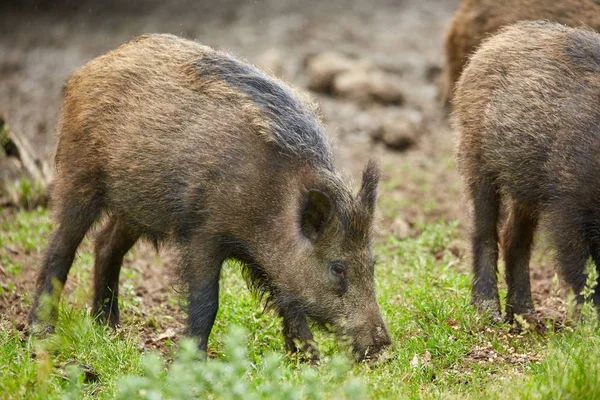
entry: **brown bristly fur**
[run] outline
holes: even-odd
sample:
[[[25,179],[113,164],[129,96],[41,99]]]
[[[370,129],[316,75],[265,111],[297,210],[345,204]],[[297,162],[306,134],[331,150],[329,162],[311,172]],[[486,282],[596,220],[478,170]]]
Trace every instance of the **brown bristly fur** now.
[[[460,172],[464,178],[467,194],[473,206],[473,224],[472,238],[474,275],[472,300],[480,311],[489,311],[499,319],[500,313],[497,283],[498,234],[499,210],[502,201],[509,206],[509,214],[502,240],[508,290],[506,313],[509,320],[516,314],[523,314],[537,322],[530,288],[529,273],[530,251],[539,216],[548,215],[550,232],[557,250],[558,261],[563,277],[572,287],[579,300],[586,280],[584,268],[590,256],[600,266],[600,106],[600,34],[588,28],[570,28],[559,24],[539,21],[518,23],[503,29],[481,45],[471,58],[458,82],[454,99],[454,118],[459,137],[456,153]],[[600,305],[600,292],[596,290],[593,301]]]
[[[119,322],[117,298],[119,273],[123,256],[140,237],[152,240],[155,244],[172,243],[181,251],[180,281],[188,296],[188,333],[198,339],[204,351],[218,307],[219,276],[223,260],[234,257],[243,263],[250,287],[282,316],[288,350],[304,350],[317,357],[307,319],[342,327],[353,336],[357,356],[374,355],[391,343],[375,297],[371,235],[379,172],[372,163],[365,170],[362,189],[356,197],[338,172],[314,104],[296,90],[228,54],[170,35],[146,35],[134,40],[88,63],[69,78],[64,91],[64,102],[58,130],[57,169],[52,198],[57,226],[41,269],[37,296],[31,315],[32,322],[38,323],[39,296],[53,293],[53,280],[64,285],[76,248],[90,227],[105,213],[109,218],[96,243],[94,312],[114,326]],[[344,276],[334,276],[332,266],[343,263]]]
[[[465,64],[470,56],[485,38],[492,36],[501,28],[519,21],[545,20],[558,22],[573,27],[585,25],[600,31],[600,2],[593,0],[507,0],[503,1],[491,0],[463,0],[458,11],[454,15],[445,39],[445,50],[446,60],[443,95],[445,102],[451,102],[455,84],[458,80]]]

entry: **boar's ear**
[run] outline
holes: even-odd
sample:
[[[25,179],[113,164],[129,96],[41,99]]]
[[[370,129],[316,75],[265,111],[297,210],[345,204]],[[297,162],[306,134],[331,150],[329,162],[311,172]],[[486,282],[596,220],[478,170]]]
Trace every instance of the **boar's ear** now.
[[[373,215],[375,208],[377,196],[377,188],[381,175],[379,167],[373,160],[369,160],[363,172],[361,188],[360,189],[357,196],[359,201],[364,208],[368,215]]]
[[[316,189],[312,189],[308,191],[302,210],[301,219],[301,227],[303,235],[313,242],[315,242],[329,222],[333,213],[333,206],[330,197],[324,193]]]

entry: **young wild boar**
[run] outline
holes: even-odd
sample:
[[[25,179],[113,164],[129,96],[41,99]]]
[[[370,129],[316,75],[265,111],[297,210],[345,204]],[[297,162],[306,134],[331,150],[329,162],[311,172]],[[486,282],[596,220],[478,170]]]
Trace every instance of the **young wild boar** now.
[[[372,162],[364,170],[361,189],[355,197],[334,166],[333,158],[314,106],[287,86],[225,53],[170,35],[147,35],[136,39],[87,64],[70,77],[65,87],[56,158],[56,175],[51,196],[58,227],[51,240],[39,276],[37,295],[30,321],[45,326],[40,313],[40,296],[51,294],[56,300],[65,282],[76,251],[84,235],[103,214],[109,218],[95,242],[95,285],[94,312],[114,326],[119,323],[118,280],[123,257],[139,238],[175,244],[181,251],[180,275],[188,294],[188,334],[198,339],[201,350],[206,351],[208,338],[218,310],[220,269],[224,260],[231,257],[243,261],[251,288],[268,297],[270,305],[282,316],[285,342],[290,351],[306,351],[312,358],[317,356],[307,318],[318,323],[330,325],[351,338],[357,359],[374,356],[392,343],[376,300],[374,277],[375,257],[372,248],[372,230],[379,171]],[[58,311],[51,305],[49,330]]]
[[[459,136],[457,159],[473,208],[472,250],[474,275],[472,301],[481,312],[490,311],[495,318],[501,317],[497,286],[498,233],[497,229],[501,199],[509,206],[509,215],[502,238],[508,289],[506,316],[509,321],[518,313],[533,321],[537,320],[530,290],[529,269],[530,250],[539,216],[543,213],[548,216],[550,232],[556,247],[558,260],[562,274],[581,302],[581,292],[586,280],[584,269],[590,255],[598,268],[600,264],[600,56],[600,35],[592,30],[570,28],[560,24],[545,22],[521,22],[504,29],[496,36],[484,42],[471,58],[458,82],[454,100],[454,117]],[[596,305],[600,305],[600,291],[597,286],[593,299]]]
[[[587,25],[600,31],[600,1],[594,0],[506,0],[502,1],[494,0],[463,0],[459,9],[454,16],[447,34],[445,43],[446,65],[443,97],[449,102],[452,98],[454,86],[458,79],[468,58],[485,38],[496,33],[502,27],[524,20],[546,20],[555,21],[573,27]]]

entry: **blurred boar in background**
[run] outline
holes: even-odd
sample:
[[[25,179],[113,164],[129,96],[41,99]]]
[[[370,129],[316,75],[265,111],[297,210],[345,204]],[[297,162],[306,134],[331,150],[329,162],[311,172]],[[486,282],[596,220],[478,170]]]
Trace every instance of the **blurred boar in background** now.
[[[537,322],[530,288],[529,263],[531,246],[540,214],[547,215],[562,275],[574,290],[580,303],[583,299],[581,293],[586,281],[585,267],[590,256],[598,268],[600,260],[600,35],[592,30],[569,28],[559,23],[541,22],[521,22],[503,29],[499,34],[484,42],[471,58],[457,84],[454,100],[454,117],[459,136],[457,159],[473,209],[472,253],[474,275],[472,301],[480,312],[490,312],[494,318],[501,318],[497,284],[497,265],[499,236],[497,230],[501,201],[508,205],[509,215],[501,240],[506,267],[507,296],[506,317],[510,322],[517,313],[532,322]],[[596,306],[600,305],[600,291],[597,286],[592,298]]]
[[[453,17],[445,42],[446,64],[443,93],[444,100],[448,103],[452,99],[454,86],[458,79],[468,58],[476,49],[483,39],[496,33],[501,28],[519,21],[528,20],[548,20],[574,27],[586,25],[600,31],[600,1],[594,0],[507,0],[503,1],[491,0],[463,0],[459,9]]]
[[[357,360],[374,356],[392,343],[376,299],[374,279],[373,226],[379,171],[372,162],[364,170],[361,189],[355,196],[334,166],[332,154],[313,104],[291,88],[246,63],[202,45],[170,35],[147,35],[136,39],[89,63],[70,76],[64,90],[64,103],[58,129],[57,170],[50,199],[58,226],[52,237],[39,274],[38,292],[29,318],[35,331],[51,329],[57,315],[56,304],[78,247],[87,231],[104,214],[107,221],[95,241],[95,284],[94,313],[113,326],[119,324],[118,293],[119,273],[124,256],[139,238],[175,244],[181,253],[180,278],[188,296],[188,334],[198,339],[201,350],[205,351],[218,308],[220,267],[227,258],[242,260],[251,288],[263,296],[282,318],[287,350],[305,352],[313,359],[319,358],[307,320],[335,327],[337,332],[351,338]],[[46,319],[41,299],[50,297]]]

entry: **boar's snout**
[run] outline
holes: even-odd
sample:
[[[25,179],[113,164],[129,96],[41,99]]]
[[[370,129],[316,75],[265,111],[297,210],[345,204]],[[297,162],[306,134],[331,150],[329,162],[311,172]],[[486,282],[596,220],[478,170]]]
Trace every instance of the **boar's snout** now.
[[[368,359],[375,359],[387,348],[391,346],[392,342],[386,325],[380,317],[378,321],[367,323],[355,329],[354,336],[354,341],[353,345],[354,349],[354,353],[357,361],[362,361]]]

